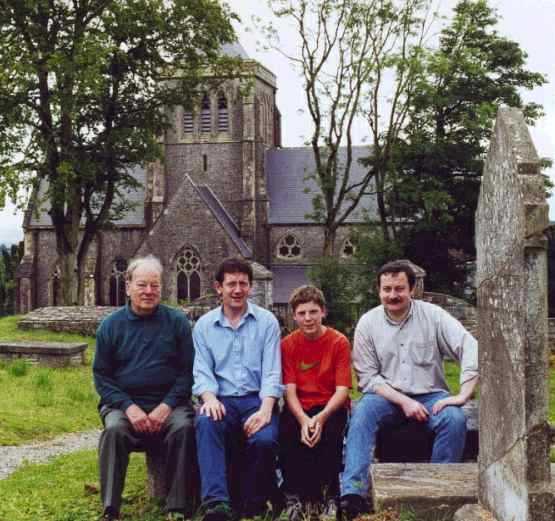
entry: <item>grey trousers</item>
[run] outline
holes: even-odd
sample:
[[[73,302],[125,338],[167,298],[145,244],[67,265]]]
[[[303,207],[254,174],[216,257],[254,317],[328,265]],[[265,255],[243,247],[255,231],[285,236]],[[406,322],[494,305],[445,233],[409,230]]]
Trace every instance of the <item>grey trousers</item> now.
[[[103,408],[101,415],[105,426],[99,441],[99,461],[101,496],[105,512],[110,511],[119,515],[122,496],[130,452],[143,450],[156,443],[163,447],[166,458],[166,482],[169,488],[166,500],[166,510],[187,512],[191,507],[192,498],[186,496],[190,488],[188,480],[193,479],[196,454],[195,447],[194,420],[195,413],[191,406],[182,406],[174,409],[165,424],[162,431],[156,435],[144,435],[134,431],[125,413],[119,409]]]

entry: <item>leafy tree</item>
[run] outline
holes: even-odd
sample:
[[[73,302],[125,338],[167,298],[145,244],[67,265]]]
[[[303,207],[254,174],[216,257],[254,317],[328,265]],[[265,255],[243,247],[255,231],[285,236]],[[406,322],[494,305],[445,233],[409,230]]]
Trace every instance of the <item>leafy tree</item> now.
[[[89,246],[97,231],[111,222],[127,209],[126,192],[136,186],[129,167],[159,159],[161,152],[158,140],[170,122],[164,107],[189,104],[207,66],[215,76],[227,74],[232,62],[219,56],[221,45],[234,39],[230,11],[216,0],[0,0],[0,192],[14,196],[17,189],[24,182],[47,187],[46,193],[33,203],[48,207],[56,237],[56,246],[60,264],[63,303],[72,304],[82,301],[81,272]]]
[[[534,103],[524,103],[520,94],[521,89],[531,89],[546,82],[545,76],[526,69],[526,54],[517,43],[502,36],[494,29],[499,17],[485,0],[462,0],[456,5],[451,23],[441,31],[438,49],[428,54],[424,63],[425,73],[420,79],[410,107],[410,123],[406,128],[406,138],[397,148],[397,175],[391,178],[392,189],[388,202],[398,215],[404,216],[406,225],[400,237],[406,244],[406,255],[428,271],[428,280],[434,288],[460,292],[464,289],[465,269],[468,260],[474,258],[474,220],[484,159],[498,107],[502,104],[521,108],[530,124],[541,115],[541,107]]]
[[[19,245],[12,245],[10,246],[0,245],[0,316],[15,313],[16,283],[16,270],[22,255],[22,243]]]
[[[428,0],[270,0],[270,4],[276,17],[293,21],[299,42],[299,52],[295,55],[285,55],[299,70],[304,82],[304,95],[312,123],[312,131],[309,141],[315,160],[315,171],[307,176],[315,180],[320,191],[314,195],[312,218],[324,225],[325,235],[323,255],[333,255],[336,231],[359,204],[363,195],[376,188],[384,237],[389,238],[389,219],[384,198],[387,177],[392,165],[393,146],[404,126],[420,68],[420,55],[426,24]],[[353,126],[357,116],[365,116],[370,128],[372,157],[368,162],[368,170],[361,179],[352,176],[353,156],[352,152]],[[269,26],[266,31],[271,45],[283,54],[275,27]],[[339,149],[346,146],[345,160],[341,160]],[[387,93],[391,97],[386,106],[381,102]]]
[[[357,318],[356,303],[358,297],[357,274],[350,266],[333,257],[321,257],[308,271],[308,277],[312,283],[321,289],[326,299],[327,305],[327,313],[326,322],[347,335],[351,334]]]

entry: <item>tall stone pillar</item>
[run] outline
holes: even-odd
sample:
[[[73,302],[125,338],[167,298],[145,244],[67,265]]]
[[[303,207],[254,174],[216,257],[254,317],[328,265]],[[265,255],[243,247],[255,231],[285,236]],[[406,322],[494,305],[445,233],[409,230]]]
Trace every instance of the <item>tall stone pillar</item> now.
[[[480,423],[479,500],[500,521],[551,521],[555,518],[553,510],[553,497],[550,490],[548,403],[547,289],[547,242],[544,232],[548,225],[548,209],[539,161],[521,111],[510,108],[500,108],[483,175],[476,220],[478,310],[480,365]]]

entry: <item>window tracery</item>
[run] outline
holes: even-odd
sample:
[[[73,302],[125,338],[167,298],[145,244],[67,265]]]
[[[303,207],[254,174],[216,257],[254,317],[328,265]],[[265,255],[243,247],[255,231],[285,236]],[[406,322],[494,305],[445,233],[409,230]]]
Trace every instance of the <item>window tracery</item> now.
[[[287,234],[280,240],[277,246],[277,256],[281,258],[288,259],[292,259],[300,257],[302,253],[302,249],[301,244],[297,237],[292,234]]]
[[[192,248],[185,248],[178,258],[176,263],[177,273],[177,297],[178,301],[186,300],[189,301],[199,298],[201,293],[201,281],[200,277],[201,263],[199,256]]]

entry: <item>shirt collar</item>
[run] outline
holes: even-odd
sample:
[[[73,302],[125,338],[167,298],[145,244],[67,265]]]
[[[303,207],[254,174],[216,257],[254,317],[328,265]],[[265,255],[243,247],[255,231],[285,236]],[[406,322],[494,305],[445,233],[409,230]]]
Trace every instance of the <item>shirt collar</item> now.
[[[385,307],[383,307],[384,314],[386,322],[391,325],[401,327],[412,317],[414,310],[414,303],[412,299],[411,298],[409,310],[406,316],[400,321],[396,321],[390,317],[387,313],[385,309]]]
[[[214,317],[213,324],[218,325],[224,327],[230,327],[229,320],[225,316],[223,312],[223,307],[224,306],[220,305],[217,312]],[[240,325],[250,316],[256,320],[257,318],[256,312],[254,307],[251,302],[247,300],[247,308],[245,312],[242,316],[239,325]]]
[[[132,309],[130,303],[126,303],[125,307],[126,311],[126,315],[129,320],[135,321],[142,320],[146,320],[157,317],[159,316],[161,308],[159,303],[156,309],[152,314],[143,316],[137,315]]]

